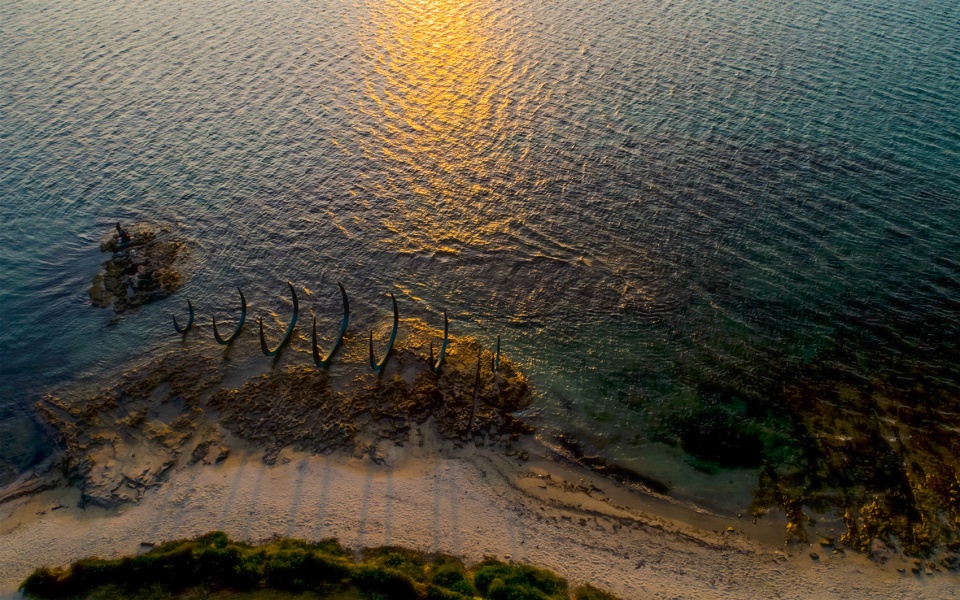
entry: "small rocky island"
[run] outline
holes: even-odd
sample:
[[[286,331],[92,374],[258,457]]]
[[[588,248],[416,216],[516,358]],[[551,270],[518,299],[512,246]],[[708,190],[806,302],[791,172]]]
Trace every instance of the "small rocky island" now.
[[[106,308],[112,306],[117,314],[137,309],[144,304],[167,297],[178,290],[186,280],[183,267],[187,253],[187,248],[182,240],[177,239],[170,227],[163,227],[148,223],[137,223],[125,230],[126,240],[116,233],[101,239],[100,251],[112,253],[110,258],[103,262],[99,271],[93,278],[89,293],[93,305]]]

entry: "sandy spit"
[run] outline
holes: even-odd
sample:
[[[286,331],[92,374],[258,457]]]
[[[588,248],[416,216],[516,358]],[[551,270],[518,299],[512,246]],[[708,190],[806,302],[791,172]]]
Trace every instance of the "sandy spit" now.
[[[880,566],[853,552],[834,554],[817,546],[777,547],[743,531],[747,524],[734,521],[735,532],[727,532],[721,519],[678,519],[646,512],[656,505],[622,501],[630,493],[607,481],[596,487],[573,471],[533,461],[524,464],[493,452],[473,448],[388,461],[395,466],[374,465],[346,457],[317,456],[286,452],[275,466],[266,466],[255,451],[238,451],[220,465],[187,465],[175,471],[164,485],[147,493],[142,502],[112,510],[77,507],[79,492],[67,486],[0,504],[0,598],[16,598],[18,585],[37,566],[65,564],[86,556],[114,557],[143,551],[149,544],[223,529],[234,539],[256,541],[278,535],[315,540],[335,536],[352,549],[393,543],[426,551],[451,553],[473,563],[488,555],[548,567],[575,583],[589,582],[627,599],[656,598],[960,598],[960,578],[956,574],[912,575],[905,561]]]

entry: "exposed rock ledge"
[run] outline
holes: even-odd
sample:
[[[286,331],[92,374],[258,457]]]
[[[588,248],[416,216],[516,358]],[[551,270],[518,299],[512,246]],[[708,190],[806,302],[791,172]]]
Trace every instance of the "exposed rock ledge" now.
[[[273,463],[285,446],[318,454],[341,450],[382,463],[390,447],[424,439],[416,433],[423,427],[435,429],[442,437],[462,443],[477,438],[493,445],[507,445],[532,429],[510,413],[530,404],[531,394],[525,377],[505,358],[496,374],[490,371],[490,352],[481,355],[485,368],[477,378],[478,345],[467,339],[454,339],[440,374],[433,373],[427,360],[428,339],[438,334],[412,320],[406,328],[410,333],[399,341],[387,372],[382,378],[367,374],[333,380],[327,371],[300,364],[274,369],[265,374],[238,380],[235,373],[227,374],[227,363],[203,344],[167,353],[141,369],[124,374],[117,385],[98,393],[47,397],[38,404],[38,411],[62,445],[66,474],[81,491],[81,502],[108,507],[140,499],[148,488],[160,486],[172,468],[183,462],[219,462],[230,452],[224,438],[234,435],[264,448],[263,461]]]

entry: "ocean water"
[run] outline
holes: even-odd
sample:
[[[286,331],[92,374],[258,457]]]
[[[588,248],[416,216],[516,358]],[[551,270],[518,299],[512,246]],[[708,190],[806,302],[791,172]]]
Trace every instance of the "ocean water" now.
[[[49,447],[33,425],[32,405],[48,389],[107,373],[146,350],[175,346],[169,314],[183,314],[188,295],[201,314],[231,309],[238,284],[257,309],[284,320],[287,279],[302,288],[301,305],[336,320],[340,280],[351,294],[358,331],[388,313],[383,293],[395,292],[402,314],[438,323],[441,309],[449,311],[454,331],[504,343],[504,349],[527,370],[538,391],[532,412],[545,442],[564,431],[593,451],[656,477],[695,501],[733,492],[690,466],[687,455],[662,435],[676,409],[709,398],[747,398],[774,411],[785,386],[833,372],[881,381],[906,395],[920,385],[929,393],[958,398],[960,366],[960,4],[952,0],[742,1],[404,0],[365,1],[5,0],[0,12],[0,458],[23,467]],[[180,293],[122,318],[90,306],[86,290],[102,259],[96,243],[118,221],[172,224],[192,246],[193,275]]]

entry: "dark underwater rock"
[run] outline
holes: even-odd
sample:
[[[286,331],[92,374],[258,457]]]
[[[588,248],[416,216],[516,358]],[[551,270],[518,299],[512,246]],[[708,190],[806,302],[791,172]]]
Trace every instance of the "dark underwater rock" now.
[[[599,456],[586,455],[580,443],[571,438],[562,434],[557,436],[557,440],[560,444],[568,458],[580,464],[619,482],[639,485],[655,493],[666,495],[671,491],[668,485],[653,478],[614,464],[610,464]]]

